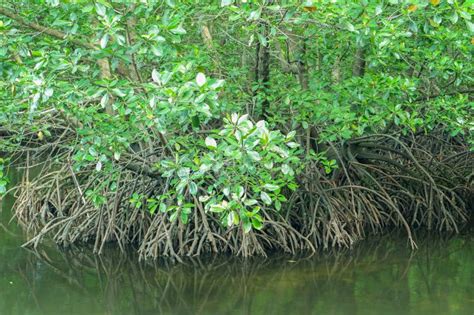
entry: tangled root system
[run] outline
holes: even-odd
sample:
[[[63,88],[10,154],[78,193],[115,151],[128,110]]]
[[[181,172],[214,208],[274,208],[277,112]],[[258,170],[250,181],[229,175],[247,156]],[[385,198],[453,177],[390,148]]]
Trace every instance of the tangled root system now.
[[[279,211],[263,210],[265,224],[262,230],[245,233],[241,226],[225,227],[195,199],[195,210],[186,225],[179,220],[171,222],[165,213],[158,212],[152,215],[141,207],[132,207],[129,200],[132,193],[137,192],[146,196],[158,195],[167,191],[166,183],[151,171],[131,164],[121,165],[114,188],[101,184],[106,180],[90,170],[73,171],[70,152],[56,153],[38,166],[33,165],[34,159],[28,154],[23,179],[16,189],[16,203],[13,211],[21,225],[32,235],[26,245],[37,246],[44,237],[49,236],[57,243],[65,246],[82,242],[92,243],[95,252],[102,253],[106,242],[116,242],[123,251],[128,244],[135,244],[141,258],[156,258],[160,256],[172,256],[179,260],[184,256],[195,256],[205,253],[229,253],[240,256],[265,255],[274,250],[294,254],[301,252],[315,252],[317,248],[349,247],[371,233],[381,233],[394,227],[404,229],[412,247],[416,247],[414,231],[421,228],[440,231],[457,232],[468,220],[473,199],[472,170],[474,155],[462,143],[446,137],[441,130],[438,134],[413,134],[406,136],[374,135],[331,145],[340,168],[330,174],[325,174],[316,162],[308,163],[304,173],[299,178],[299,190],[287,193],[289,202]],[[86,197],[85,192],[92,189],[99,192],[106,201],[99,207]]]

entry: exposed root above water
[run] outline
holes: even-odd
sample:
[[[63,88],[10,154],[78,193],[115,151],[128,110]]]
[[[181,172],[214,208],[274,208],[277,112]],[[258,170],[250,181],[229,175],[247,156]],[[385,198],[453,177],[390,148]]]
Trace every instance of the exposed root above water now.
[[[301,252],[315,252],[317,248],[348,247],[371,234],[380,233],[391,227],[399,227],[405,231],[411,246],[416,247],[413,231],[419,228],[440,231],[458,232],[469,218],[473,195],[472,177],[473,153],[454,141],[445,141],[441,131],[439,135],[412,135],[408,136],[376,135],[331,145],[340,167],[327,176],[316,163],[308,163],[304,173],[299,178],[299,188],[296,192],[286,191],[288,201],[280,211],[269,208],[262,210],[264,229],[245,232],[242,225],[225,227],[214,214],[206,211],[198,199],[194,198],[194,210],[186,225],[180,220],[169,221],[169,214],[158,212],[152,215],[142,207],[132,206],[129,200],[133,193],[150,196],[167,193],[168,183],[143,165],[117,164],[119,171],[113,173],[114,185],[93,170],[73,171],[70,152],[63,152],[34,168],[33,159],[28,156],[24,178],[16,191],[15,217],[32,236],[26,245],[35,247],[46,237],[51,237],[56,243],[66,246],[74,243],[91,242],[96,253],[102,253],[106,242],[116,242],[123,251],[128,244],[136,245],[141,258],[156,258],[160,256],[172,256],[179,260],[184,256],[195,256],[207,253],[230,253],[241,256],[264,255],[274,250],[295,254]],[[104,199],[100,206],[85,193],[92,190],[99,193]],[[33,170],[40,171],[34,177],[29,173]]]

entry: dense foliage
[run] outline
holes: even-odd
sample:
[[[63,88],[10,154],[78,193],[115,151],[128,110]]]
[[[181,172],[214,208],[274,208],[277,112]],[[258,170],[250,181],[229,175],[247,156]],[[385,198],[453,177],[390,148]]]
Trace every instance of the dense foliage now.
[[[95,249],[100,252],[105,242],[113,239],[120,244],[137,243],[142,256],[198,254],[204,251],[228,251],[244,255],[263,253],[275,247],[289,252],[321,246],[348,245],[388,226],[404,226],[412,242],[411,229],[420,226],[455,231],[466,219],[472,192],[473,138],[473,60],[474,40],[473,1],[444,0],[336,1],[304,1],[299,4],[273,0],[168,1],[77,1],[42,0],[34,1],[4,1],[0,7],[0,150],[10,157],[25,156],[29,166],[46,160],[37,179],[29,178],[19,188],[16,215],[25,226],[36,233],[34,244],[49,233],[62,245],[82,240],[95,240]],[[0,193],[6,191],[3,163],[0,159]]]

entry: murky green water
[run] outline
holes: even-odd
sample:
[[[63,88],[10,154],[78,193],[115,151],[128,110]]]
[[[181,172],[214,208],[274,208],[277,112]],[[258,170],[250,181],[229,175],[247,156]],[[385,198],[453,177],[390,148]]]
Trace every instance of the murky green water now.
[[[24,238],[14,225],[7,225],[12,199],[6,198],[3,202],[2,225],[0,229],[0,314],[10,315],[23,314],[273,314],[467,314],[474,315],[474,233],[468,233],[449,239],[426,237],[419,240],[419,250],[413,253],[402,238],[384,238],[363,243],[353,250],[321,255],[296,261],[287,257],[274,257],[263,259],[208,258],[188,261],[181,266],[159,261],[156,265],[138,263],[134,255],[123,256],[111,247],[102,257],[95,256],[85,249],[62,251],[46,246],[37,254],[19,248]]]

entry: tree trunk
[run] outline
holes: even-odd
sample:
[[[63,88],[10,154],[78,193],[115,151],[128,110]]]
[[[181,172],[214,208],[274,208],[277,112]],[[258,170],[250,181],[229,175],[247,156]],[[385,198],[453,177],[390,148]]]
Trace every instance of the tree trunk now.
[[[260,71],[264,97],[262,104],[262,116],[265,117],[269,107],[269,102],[267,93],[270,86],[270,49],[268,41],[269,27],[266,23],[263,26],[263,35],[267,41],[261,48],[261,61],[260,63],[261,67]]]
[[[302,45],[300,51],[298,61],[298,76],[301,87],[304,91],[308,89],[308,82],[306,64],[306,41],[304,38],[302,41]]]
[[[356,50],[355,56],[354,57],[354,61],[352,71],[352,75],[356,77],[363,77],[365,73],[366,60],[365,59],[365,48],[363,47],[358,47]]]
[[[341,57],[339,56],[337,56],[334,62],[331,73],[331,76],[333,84],[338,84],[341,80]]]

